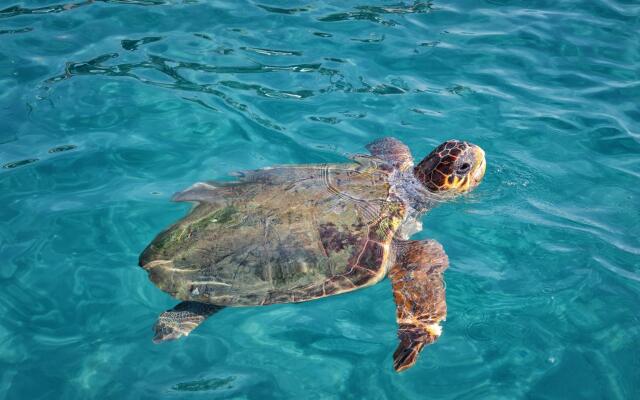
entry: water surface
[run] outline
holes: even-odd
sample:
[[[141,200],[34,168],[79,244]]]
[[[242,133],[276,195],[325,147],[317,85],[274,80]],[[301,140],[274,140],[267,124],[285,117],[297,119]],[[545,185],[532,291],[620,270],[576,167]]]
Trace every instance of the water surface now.
[[[307,399],[520,398],[543,399],[631,399],[640,397],[640,128],[640,5],[622,0],[527,1],[507,0],[429,2],[129,0],[60,2],[2,0],[0,12],[0,399],[302,398]],[[424,351],[416,366],[397,375],[390,364],[396,344],[394,305],[388,280],[365,290],[303,304],[223,310],[183,341],[153,345],[151,327],[158,314],[176,302],[150,284],[136,257],[157,232],[188,212],[189,205],[169,202],[171,194],[199,180],[224,178],[231,171],[285,163],[340,162],[375,138],[388,135],[400,138],[421,158],[443,139],[460,138],[484,147],[490,164],[484,184],[471,196],[436,209],[424,219],[425,230],[414,238],[435,238],[445,246],[452,264],[446,274],[449,311],[442,338]]]

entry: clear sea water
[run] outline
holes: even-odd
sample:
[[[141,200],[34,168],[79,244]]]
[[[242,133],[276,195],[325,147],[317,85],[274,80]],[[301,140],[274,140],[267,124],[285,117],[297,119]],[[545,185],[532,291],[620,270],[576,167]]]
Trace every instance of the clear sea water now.
[[[640,3],[630,0],[533,1],[513,0],[406,2],[306,1],[102,0],[62,3],[55,0],[0,0],[0,399],[572,399],[639,399],[640,391]],[[419,159],[444,139],[469,139],[486,149],[489,166],[485,181],[473,195],[437,209],[424,218],[425,230],[415,238],[434,238],[444,244],[452,264],[446,274],[449,311],[442,338],[424,351],[416,366],[399,375],[390,367],[396,339],[394,305],[388,280],[365,290],[303,304],[223,310],[184,340],[154,346],[151,327],[159,313],[177,303],[150,283],[137,262],[138,255],[155,234],[187,212],[190,206],[169,202],[171,194],[201,180],[224,178],[231,171],[287,163],[339,162],[374,139],[389,134],[406,142]]]

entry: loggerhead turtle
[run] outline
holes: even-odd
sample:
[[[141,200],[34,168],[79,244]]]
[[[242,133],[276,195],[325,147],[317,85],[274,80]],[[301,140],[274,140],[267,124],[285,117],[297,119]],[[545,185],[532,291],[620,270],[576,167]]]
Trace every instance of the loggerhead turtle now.
[[[158,235],[140,256],[139,263],[158,287],[183,302],[160,315],[154,327],[156,343],[186,336],[206,319],[224,307],[235,306],[254,306],[307,301],[354,290],[375,284],[388,275],[392,282],[400,342],[393,356],[395,370],[401,371],[413,365],[423,347],[434,342],[441,334],[440,321],[446,317],[445,291],[442,274],[448,265],[448,259],[441,245],[433,240],[409,240],[409,236],[421,230],[420,216],[436,205],[475,188],[484,176],[486,165],[483,149],[467,142],[451,140],[440,145],[415,167],[408,146],[393,138],[382,138],[368,145],[371,155],[354,155],[351,163],[335,164],[286,165],[236,173],[237,180],[229,183],[198,183],[172,197],[175,202],[191,201],[198,203],[188,215]]]

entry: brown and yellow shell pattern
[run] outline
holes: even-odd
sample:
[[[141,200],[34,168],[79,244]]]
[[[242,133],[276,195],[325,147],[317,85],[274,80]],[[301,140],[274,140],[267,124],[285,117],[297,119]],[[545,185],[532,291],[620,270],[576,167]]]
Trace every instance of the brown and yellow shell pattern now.
[[[149,271],[150,277],[157,286],[181,300],[190,300],[224,306],[244,306],[305,301],[352,290],[376,283],[384,277],[390,266],[389,254],[392,238],[404,219],[405,209],[403,203],[390,192],[389,178],[390,168],[383,163],[366,163],[287,166],[240,173],[239,181],[225,184],[199,184],[177,196],[176,201],[198,201],[197,205],[189,215],[156,237],[140,257],[140,265]]]

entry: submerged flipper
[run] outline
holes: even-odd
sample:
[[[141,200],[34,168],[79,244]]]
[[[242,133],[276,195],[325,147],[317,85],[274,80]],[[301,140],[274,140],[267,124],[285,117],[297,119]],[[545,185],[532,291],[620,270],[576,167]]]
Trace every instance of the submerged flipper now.
[[[413,158],[409,149],[405,144],[394,138],[386,137],[377,140],[367,145],[366,148],[370,151],[372,155],[380,158],[388,162],[401,170],[405,170],[413,166]]]
[[[439,324],[446,316],[445,290],[442,273],[448,266],[448,259],[441,245],[435,241],[430,241],[403,241],[394,243],[397,256],[395,265],[391,269],[389,274],[392,284],[396,306],[396,316],[398,324],[398,337],[400,342],[394,354],[394,369],[399,372],[411,367],[416,361],[419,354],[423,347],[436,341],[443,330]]]
[[[180,303],[173,308],[162,313],[154,326],[155,335],[152,341],[157,344],[165,341],[178,339],[183,336],[187,336],[196,328],[208,317],[219,311],[225,307],[191,301],[185,301]]]

